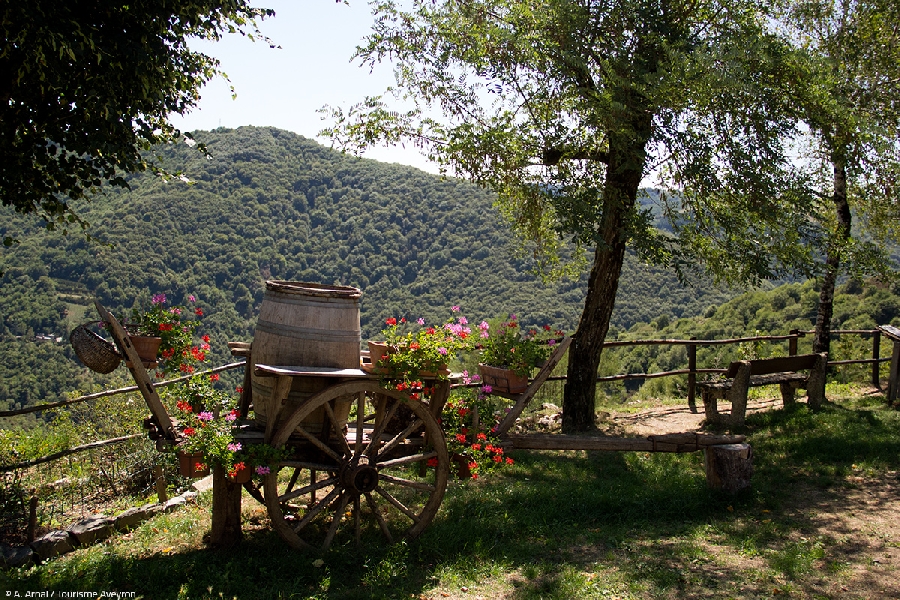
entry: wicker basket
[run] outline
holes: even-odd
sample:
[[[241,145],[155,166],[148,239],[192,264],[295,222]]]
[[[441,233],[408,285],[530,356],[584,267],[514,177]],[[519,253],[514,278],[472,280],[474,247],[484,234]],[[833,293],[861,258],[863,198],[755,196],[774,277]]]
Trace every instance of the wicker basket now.
[[[96,372],[103,374],[111,373],[120,364],[121,358],[114,345],[92,331],[85,324],[77,327],[71,332],[69,339],[78,357],[87,367]]]

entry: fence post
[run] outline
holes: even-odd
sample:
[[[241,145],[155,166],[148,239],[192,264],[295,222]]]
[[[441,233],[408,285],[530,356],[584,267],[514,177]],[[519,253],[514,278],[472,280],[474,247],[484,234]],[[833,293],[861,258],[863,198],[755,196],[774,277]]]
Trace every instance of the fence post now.
[[[166,490],[166,482],[162,468],[159,464],[153,467],[154,480],[159,502],[161,504],[167,502],[168,498]]]
[[[799,329],[794,329],[788,333],[792,336],[789,340],[789,356],[794,356],[798,354],[798,349]]]
[[[688,378],[688,402],[691,413],[697,413],[696,400],[696,383],[697,375],[696,371],[697,367],[696,361],[697,355],[697,344],[689,344],[688,347],[689,359],[689,363],[688,367],[689,371]],[[697,337],[691,337],[692,341]]]
[[[872,354],[873,359],[872,372],[872,385],[878,389],[881,389],[880,378],[880,347],[881,331],[877,329],[873,331]]]
[[[32,490],[32,494],[29,500],[29,511],[28,522],[26,528],[26,543],[31,544],[35,538],[37,523],[37,514],[38,498],[36,494],[36,490]]]
[[[894,340],[893,343],[889,382],[887,397],[887,403],[891,404],[896,400],[898,393],[898,374],[900,374],[900,341]]]

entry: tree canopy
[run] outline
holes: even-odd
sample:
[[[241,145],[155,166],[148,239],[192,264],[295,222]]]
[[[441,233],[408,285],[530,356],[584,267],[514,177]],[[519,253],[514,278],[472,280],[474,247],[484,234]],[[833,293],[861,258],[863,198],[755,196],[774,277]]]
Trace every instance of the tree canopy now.
[[[592,426],[596,373],[615,300],[626,246],[635,247],[645,259],[688,271],[702,261],[724,280],[755,281],[785,272],[786,267],[806,264],[818,228],[807,219],[810,199],[800,173],[790,164],[790,140],[796,136],[794,110],[786,90],[796,82],[797,65],[790,46],[769,29],[771,16],[758,1],[596,0],[414,0],[407,11],[388,0],[376,4],[375,30],[358,52],[359,59],[374,64],[389,57],[398,65],[394,101],[406,110],[395,110],[382,98],[370,98],[346,111],[334,109],[335,124],[328,132],[346,148],[378,142],[414,141],[443,166],[497,191],[499,206],[539,256],[551,261],[563,242],[571,239],[594,253],[582,315],[570,356],[563,417],[564,430],[583,430]],[[656,171],[679,197],[666,208],[680,240],[654,230],[636,197],[643,177]]]
[[[22,213],[38,213],[50,228],[82,222],[71,203],[89,196],[105,183],[127,187],[123,174],[148,169],[145,151],[153,145],[177,140],[181,133],[167,121],[171,113],[183,114],[196,105],[202,85],[219,72],[217,59],[188,48],[190,38],[219,39],[225,32],[244,32],[245,27],[255,28],[255,19],[273,15],[274,11],[249,7],[245,0],[141,0],[125,3],[106,0],[37,0],[26,2],[4,2],[0,10],[0,27],[4,39],[0,52],[0,202]],[[3,241],[9,246],[13,238],[7,235]]]
[[[804,157],[813,171],[810,184],[823,205],[817,215],[825,235],[824,262],[819,273],[822,278],[816,333],[815,352],[829,352],[835,282],[842,271],[883,273],[888,263],[885,241],[899,239],[896,179],[900,161],[900,47],[900,9],[895,2],[876,0],[837,2],[830,0],[808,0],[787,4],[781,20],[797,48],[803,52],[808,71],[804,84],[796,88],[800,117],[810,130]],[[860,226],[853,232],[854,212]]]

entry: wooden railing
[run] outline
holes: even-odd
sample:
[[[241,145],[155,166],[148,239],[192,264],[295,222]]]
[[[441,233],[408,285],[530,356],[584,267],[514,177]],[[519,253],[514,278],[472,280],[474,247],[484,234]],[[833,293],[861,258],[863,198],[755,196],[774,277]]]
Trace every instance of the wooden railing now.
[[[697,348],[703,346],[737,344],[760,341],[788,341],[788,355],[797,355],[799,339],[815,332],[794,330],[787,335],[768,335],[737,338],[708,340],[692,339],[662,339],[609,341],[604,344],[604,348],[650,345],[682,345],[688,348],[688,366],[684,369],[651,373],[631,373],[597,377],[597,382],[610,382],[634,379],[648,379],[686,375],[688,379],[688,405],[695,409],[697,375],[725,373],[726,368],[697,368]],[[880,387],[879,365],[892,359],[880,357],[880,347],[881,329],[865,330],[832,330],[833,335],[872,335],[872,358],[864,359],[829,361],[829,367],[856,364],[872,364],[872,386]],[[138,391],[136,385],[87,395],[63,401],[43,404],[11,411],[0,411],[0,418],[9,417],[59,408],[114,395]],[[60,451],[44,457],[7,465],[0,465],[0,473],[29,467],[76,453],[127,441],[143,434],[135,434],[100,441]],[[212,374],[243,367],[245,362],[236,362],[182,377],[154,383],[154,387],[166,387],[185,380],[198,374]],[[551,376],[548,380],[564,380],[566,376]]]
[[[799,339],[809,335],[814,334],[814,330],[792,330],[788,335],[766,335],[737,338],[708,340],[693,339],[662,339],[609,341],[604,343],[604,349],[609,348],[648,345],[681,345],[687,347],[688,355],[687,368],[663,372],[618,374],[597,377],[597,382],[610,382],[639,379],[649,379],[687,375],[687,396],[688,404],[692,411],[696,411],[696,387],[698,374],[724,374],[727,368],[697,368],[697,348],[703,346],[730,345],[761,341],[769,342],[788,341],[788,355],[798,354]],[[882,333],[881,329],[867,329],[851,330],[831,330],[832,335],[855,335],[872,336],[872,358],[862,359],[828,361],[829,367],[859,364],[871,364],[871,382],[874,387],[880,387],[880,364],[891,361],[891,358],[880,358],[880,342]],[[548,380],[565,380],[566,376],[551,376]]]

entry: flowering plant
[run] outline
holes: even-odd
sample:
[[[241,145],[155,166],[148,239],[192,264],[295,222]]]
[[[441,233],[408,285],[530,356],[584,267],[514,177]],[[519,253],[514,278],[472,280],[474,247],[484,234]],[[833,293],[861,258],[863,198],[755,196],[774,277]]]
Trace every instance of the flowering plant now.
[[[381,331],[388,346],[388,351],[376,364],[385,379],[391,381],[401,389],[408,387],[421,387],[421,378],[445,378],[449,373],[446,365],[461,352],[471,347],[471,330],[465,317],[454,315],[442,325],[430,325],[422,318],[417,319],[414,325],[404,318],[399,319],[392,317],[386,320],[386,328]],[[459,306],[453,306],[450,311],[457,314],[460,310]]]
[[[123,323],[130,334],[163,338],[159,350],[161,359],[159,370],[166,373],[178,370],[185,373],[193,373],[193,368],[185,368],[192,362],[202,362],[205,358],[205,353],[209,348],[209,336],[204,336],[202,344],[193,347],[193,335],[199,323],[198,318],[203,316],[202,307],[167,306],[167,298],[164,293],[152,295],[150,308],[133,308],[131,321]],[[189,301],[193,306],[196,302],[195,296],[189,295]]]
[[[234,424],[237,418],[236,401],[228,393],[212,388],[212,378],[198,375],[173,388],[170,395],[176,400],[176,407],[181,416],[179,420],[182,439],[176,448],[188,454],[202,453],[207,462],[223,466],[230,476],[234,477],[237,473],[249,467],[239,454],[242,449],[242,444],[234,439]]]
[[[441,425],[445,433],[449,452],[460,461],[465,461],[472,479],[478,479],[480,475],[486,474],[504,465],[514,465],[513,459],[504,455],[504,451],[495,434],[496,429],[504,413],[496,404],[496,400],[483,387],[478,389],[468,388],[460,388],[455,391],[444,407],[441,418]],[[463,372],[464,381],[468,379],[468,374]],[[477,380],[478,375],[474,375],[471,380]]]
[[[236,454],[235,459],[243,462],[247,468],[252,469],[254,475],[264,476],[268,474],[281,462],[290,458],[293,454],[293,449],[277,448],[265,443],[258,443],[244,447]]]
[[[549,325],[544,325],[541,330],[531,329],[523,333],[515,314],[511,314],[508,320],[501,322],[493,327],[484,320],[478,325],[479,337],[475,347],[481,350],[481,362],[491,366],[511,369],[519,376],[529,376],[534,368],[548,359],[558,338],[565,334],[561,331],[553,331]]]

